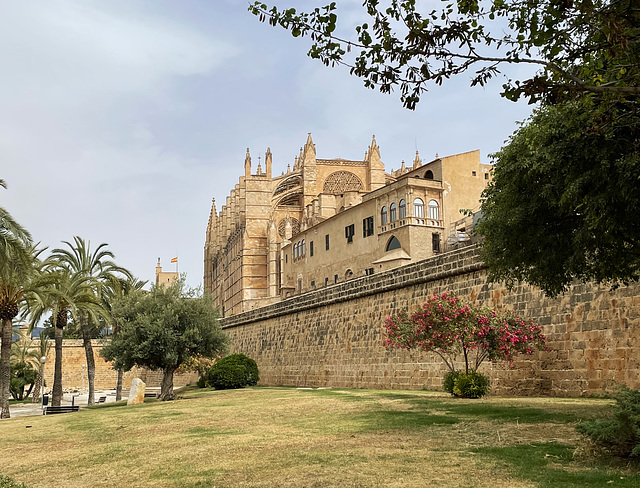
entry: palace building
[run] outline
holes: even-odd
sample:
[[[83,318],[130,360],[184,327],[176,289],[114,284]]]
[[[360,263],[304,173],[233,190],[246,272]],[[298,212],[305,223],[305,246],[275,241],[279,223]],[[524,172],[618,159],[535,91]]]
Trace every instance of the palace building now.
[[[245,155],[244,172],[218,213],[214,200],[207,228],[204,256],[204,289],[211,294],[224,317],[270,304],[293,295],[422,260],[444,251],[447,238],[452,235],[464,236],[466,222],[459,210],[476,210],[482,192],[490,178],[490,165],[481,164],[479,150],[441,158],[423,165],[417,154],[411,166],[386,173],[374,136],[362,160],[317,159],[315,146],[309,133],[306,143],[296,158],[293,166],[280,176],[272,177],[272,153],[267,148],[264,171],[259,163],[256,172],[252,173],[249,149]]]

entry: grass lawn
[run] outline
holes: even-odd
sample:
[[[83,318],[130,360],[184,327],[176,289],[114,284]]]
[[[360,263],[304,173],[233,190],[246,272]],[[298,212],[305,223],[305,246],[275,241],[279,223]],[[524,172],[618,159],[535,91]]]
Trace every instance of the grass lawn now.
[[[597,416],[611,408],[611,401],[590,399],[509,398],[490,397],[480,400],[453,399],[438,392],[350,390],[343,389],[309,390],[288,388],[251,388],[237,391],[186,390],[176,402],[155,402],[129,407],[123,404],[107,404],[69,414],[40,417],[20,417],[0,422],[0,473],[32,487],[232,487],[245,486],[278,487],[551,487],[640,487],[638,468],[605,468],[587,456],[574,456],[574,451],[582,442],[574,427],[579,420]]]

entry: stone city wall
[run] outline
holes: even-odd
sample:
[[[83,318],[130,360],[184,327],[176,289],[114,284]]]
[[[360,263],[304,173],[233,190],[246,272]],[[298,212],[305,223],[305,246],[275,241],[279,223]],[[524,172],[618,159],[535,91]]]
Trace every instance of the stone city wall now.
[[[548,340],[548,350],[518,359],[512,368],[499,364],[485,363],[480,370],[491,377],[493,394],[572,396],[600,394],[622,383],[640,389],[640,284],[620,287],[612,292],[608,286],[576,283],[568,293],[555,299],[547,298],[539,289],[529,286],[519,286],[510,291],[500,284],[488,284],[486,270],[476,247],[469,247],[396,269],[306,293],[269,306],[222,319],[223,329],[232,336],[234,352],[242,352],[255,359],[260,369],[260,385],[278,385],[399,389],[440,389],[446,369],[439,357],[433,354],[388,350],[383,347],[383,322],[388,315],[402,308],[418,309],[431,294],[446,291],[478,305],[515,309],[522,317],[541,323]]]
[[[84,388],[88,388],[86,369],[86,358],[82,340],[63,340],[62,382],[64,390],[72,390]],[[116,389],[116,373],[111,364],[103,359],[99,353],[102,347],[102,341],[94,340],[92,344],[96,365],[95,390]],[[148,387],[160,387],[162,378],[162,371],[151,371],[145,368],[134,368],[130,371],[125,373],[123,377],[123,388],[128,389],[133,378],[137,377],[143,380]],[[53,384],[53,379],[55,359],[55,350],[53,340],[51,340],[51,349],[45,364],[45,375],[46,391],[50,390]],[[197,373],[189,373],[181,375],[174,375],[174,387],[182,386],[196,382],[198,378]]]

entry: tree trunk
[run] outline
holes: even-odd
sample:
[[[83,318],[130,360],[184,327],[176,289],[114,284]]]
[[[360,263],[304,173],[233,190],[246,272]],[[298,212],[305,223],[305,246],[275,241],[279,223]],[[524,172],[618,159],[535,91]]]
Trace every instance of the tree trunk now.
[[[123,370],[121,369],[117,369],[116,390],[116,401],[120,401],[122,396],[122,388],[123,374]]]
[[[175,398],[173,390],[173,378],[176,368],[174,367],[163,369],[163,377],[161,387],[161,391],[159,399],[161,401],[173,400]]]
[[[0,351],[0,418],[10,418],[9,403],[9,398],[10,394],[9,390],[10,382],[10,357],[13,331],[12,328],[12,320],[4,318],[2,321],[2,343]]]
[[[62,382],[62,356],[63,334],[63,328],[55,326],[55,361],[54,378],[52,396],[52,406],[60,406],[63,397]]]
[[[83,337],[83,342],[85,353],[87,366],[88,384],[89,391],[88,392],[88,405],[92,405],[95,404],[95,393],[94,389],[95,369],[95,360],[91,342],[90,334],[87,316],[84,313],[80,315],[80,321]]]
[[[39,403],[41,391],[42,384],[42,380],[44,375],[44,365],[40,364],[39,372],[34,384],[32,396],[32,403]]]

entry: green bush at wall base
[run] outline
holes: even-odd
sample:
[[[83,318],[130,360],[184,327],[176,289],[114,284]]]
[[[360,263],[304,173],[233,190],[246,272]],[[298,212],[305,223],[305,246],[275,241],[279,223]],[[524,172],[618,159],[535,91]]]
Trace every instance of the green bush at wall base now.
[[[487,394],[490,387],[490,381],[488,377],[474,370],[471,370],[467,373],[460,371],[449,372],[445,377],[443,386],[444,390],[457,397],[468,398],[479,398]]]
[[[612,417],[582,423],[577,426],[577,430],[588,437],[597,445],[616,456],[625,457],[635,457],[640,458],[640,391],[622,387],[615,393],[616,407]]]
[[[205,384],[218,389],[228,389],[243,388],[247,386],[253,386],[257,384],[259,380],[259,373],[257,365],[255,361],[243,354],[233,354],[218,361],[208,372],[205,379]]]
[[[444,376],[443,387],[444,391],[454,395],[453,388],[454,390],[455,380],[463,373],[460,371],[450,371]]]

